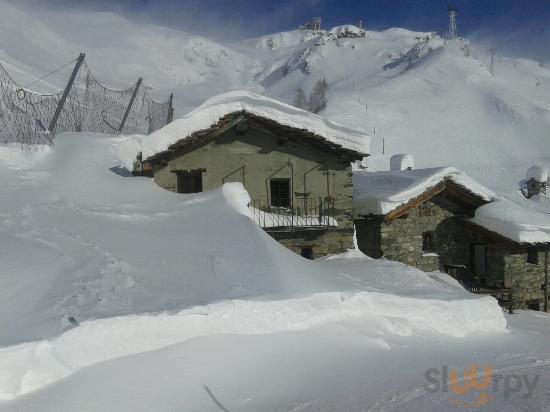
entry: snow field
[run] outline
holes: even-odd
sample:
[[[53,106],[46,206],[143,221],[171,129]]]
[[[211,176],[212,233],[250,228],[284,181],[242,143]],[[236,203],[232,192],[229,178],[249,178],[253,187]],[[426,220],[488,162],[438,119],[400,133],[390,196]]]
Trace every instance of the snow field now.
[[[6,269],[0,275],[0,301],[10,309],[1,311],[0,398],[7,400],[22,396],[100,362],[156,349],[204,336],[231,335],[266,335],[289,331],[307,330],[328,323],[358,320],[382,342],[387,335],[409,337],[428,332],[459,339],[472,334],[506,332],[506,321],[495,299],[470,295],[444,275],[430,275],[398,263],[372,260],[355,252],[312,263],[282,247],[252,221],[248,204],[251,200],[241,184],[233,183],[212,191],[194,195],[178,195],[159,188],[151,179],[132,177],[120,165],[121,146],[133,138],[85,134],[65,134],[56,139],[55,149],[20,155],[18,147],[4,152],[0,167],[0,226],[1,240],[0,257]]]
[[[187,309],[177,313],[143,314],[87,321],[53,339],[0,348],[0,400],[10,400],[66,377],[83,368],[104,361],[160,348],[202,336],[224,334],[249,335],[306,330],[326,323],[360,319],[382,337],[387,334],[402,336],[412,336],[415,332],[424,331],[461,338],[474,333],[489,333],[506,331],[506,321],[494,299],[487,297],[474,300],[448,301],[408,298],[373,292],[360,292],[353,294],[334,293],[315,294],[306,298],[268,301],[233,300]]]

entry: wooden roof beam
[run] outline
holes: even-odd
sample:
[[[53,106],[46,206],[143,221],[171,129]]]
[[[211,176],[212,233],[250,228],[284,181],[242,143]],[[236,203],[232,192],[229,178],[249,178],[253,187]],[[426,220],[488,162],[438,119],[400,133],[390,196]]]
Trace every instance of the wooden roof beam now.
[[[400,206],[385,216],[384,221],[385,223],[389,223],[403,215],[410,209],[418,206],[429,200],[435,196],[439,194],[445,190],[445,183],[441,182],[432,188],[427,190],[423,193],[415,198],[404,204]]]

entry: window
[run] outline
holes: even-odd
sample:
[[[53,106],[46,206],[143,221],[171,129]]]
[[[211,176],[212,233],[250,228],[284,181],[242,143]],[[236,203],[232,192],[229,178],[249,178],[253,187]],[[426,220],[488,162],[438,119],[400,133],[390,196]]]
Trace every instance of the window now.
[[[529,248],[528,250],[527,257],[527,262],[531,264],[538,265],[538,250],[533,248]]]
[[[194,170],[192,171],[183,171],[177,172],[177,193],[198,193],[203,191],[202,183],[202,170]]]
[[[529,310],[540,311],[542,310],[543,305],[541,305],[541,302],[537,300],[532,300],[534,301],[527,301],[527,307]]]
[[[280,207],[290,207],[291,203],[290,179],[270,179],[271,206]]]
[[[304,247],[302,248],[301,249],[301,256],[307,259],[313,260],[313,251],[312,247]]]
[[[422,251],[425,253],[435,253],[436,251],[435,238],[435,234],[432,230],[427,232],[422,233]]]

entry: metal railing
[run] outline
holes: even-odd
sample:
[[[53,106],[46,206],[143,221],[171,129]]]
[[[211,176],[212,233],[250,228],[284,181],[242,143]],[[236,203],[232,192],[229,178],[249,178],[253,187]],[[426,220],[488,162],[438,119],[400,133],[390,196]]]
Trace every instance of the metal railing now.
[[[334,216],[334,199],[320,199],[316,200],[311,198],[299,198],[295,199],[281,198],[273,198],[271,199],[257,199],[252,201],[250,207],[255,221],[261,228],[306,228],[337,227],[337,222]]]
[[[464,265],[460,265],[446,264],[445,269],[446,273],[450,275],[464,286],[464,288],[473,293],[478,291],[483,287],[481,286],[486,286],[485,278],[482,278],[472,273],[469,268]]]
[[[463,265],[445,264],[445,272],[462,284],[465,289],[472,293],[480,294],[491,295],[497,299],[501,305],[507,307],[510,314],[513,314],[513,291],[511,288],[501,287],[496,287],[492,285],[488,285],[486,277],[477,276],[467,267]]]

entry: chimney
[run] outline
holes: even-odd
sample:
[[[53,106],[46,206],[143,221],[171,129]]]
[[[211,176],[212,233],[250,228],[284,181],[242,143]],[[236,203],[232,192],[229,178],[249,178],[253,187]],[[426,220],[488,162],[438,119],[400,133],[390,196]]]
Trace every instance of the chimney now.
[[[414,160],[412,155],[408,154],[395,154],[390,159],[390,171],[397,171],[412,170],[414,167]]]
[[[526,197],[529,198],[539,194],[546,194],[546,190],[548,177],[548,168],[536,165],[528,169],[525,180],[527,189],[527,193]]]

